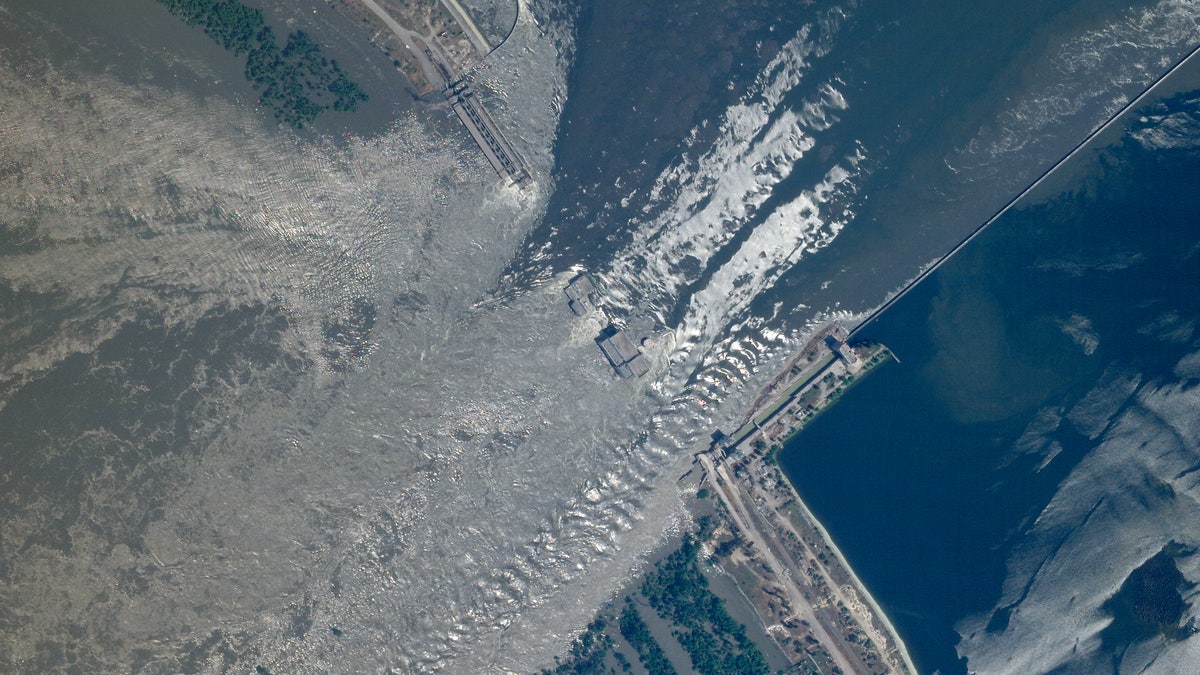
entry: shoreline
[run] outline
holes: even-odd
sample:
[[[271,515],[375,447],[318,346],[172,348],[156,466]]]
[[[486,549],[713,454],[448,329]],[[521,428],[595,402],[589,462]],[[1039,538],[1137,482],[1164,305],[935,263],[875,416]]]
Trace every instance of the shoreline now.
[[[853,581],[856,587],[862,594],[861,599],[867,603],[876,618],[883,624],[885,629],[895,642],[895,648],[910,671],[915,674],[919,672],[913,661],[905,643],[888,616],[875,599],[865,584],[861,580],[821,521],[813,514],[801,497],[786,472],[780,472],[789,490],[795,497],[797,506],[821,534],[825,543]]]
[[[847,331],[836,323],[819,328],[756,398],[733,435],[718,434],[710,449],[696,454],[696,462],[704,473],[695,487],[698,501],[707,495],[706,481],[716,495],[718,515],[732,534],[733,552],[720,563],[740,566],[731,577],[741,592],[750,598],[769,634],[781,634],[783,644],[820,644],[830,664],[847,673],[883,667],[894,673],[918,673],[904,640],[828,532],[804,502],[794,484],[778,465],[777,456],[784,443],[802,430],[863,377],[894,356],[883,344],[846,344]],[[801,661],[806,653],[820,672],[825,672],[814,659],[814,649],[793,649],[792,656]]]
[[[716,435],[711,447],[694,455],[694,466],[675,481],[683,506],[696,522],[647,553],[642,564],[595,613],[593,621],[569,646],[570,659],[542,672],[567,673],[576,664],[604,662],[615,667],[640,662],[643,668],[673,665],[676,672],[691,672],[697,656],[681,637],[693,636],[694,626],[678,623],[672,612],[647,602],[646,589],[660,587],[661,566],[676,558],[687,540],[694,542],[693,569],[710,580],[701,591],[722,607],[741,606],[736,622],[772,665],[762,672],[846,673],[884,673],[914,675],[919,672],[896,627],[775,460],[783,442],[816,418],[864,376],[894,357],[886,346],[877,343],[845,344],[846,331],[836,322],[819,328],[762,390],[744,417],[745,422],[733,436]],[[641,632],[628,633],[623,606],[641,615]]]

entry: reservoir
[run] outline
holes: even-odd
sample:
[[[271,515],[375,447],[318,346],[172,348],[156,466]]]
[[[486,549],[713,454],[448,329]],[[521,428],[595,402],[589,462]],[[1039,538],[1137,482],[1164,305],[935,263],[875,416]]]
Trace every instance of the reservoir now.
[[[790,443],[780,457],[788,475],[898,628],[922,672],[1046,671],[1065,665],[1121,663],[1122,638],[1098,639],[1094,632],[1108,622],[1100,606],[1130,572],[1171,539],[1194,544],[1189,526],[1169,523],[1175,499],[1191,499],[1194,444],[1156,411],[1195,408],[1197,285],[1200,203],[1184,178],[1200,170],[1192,135],[1166,129],[1179,121],[1195,132],[1196,96],[1185,94],[1146,108],[1129,120],[1120,143],[1080,156],[1061,191],[1039,190],[858,335],[887,344],[902,362],[886,364]],[[1150,659],[1143,653],[1176,649],[1159,643],[1130,647],[1124,659]],[[1058,608],[1070,613],[1053,621],[1038,618]],[[1167,469],[1162,457],[1179,458],[1181,469]]]

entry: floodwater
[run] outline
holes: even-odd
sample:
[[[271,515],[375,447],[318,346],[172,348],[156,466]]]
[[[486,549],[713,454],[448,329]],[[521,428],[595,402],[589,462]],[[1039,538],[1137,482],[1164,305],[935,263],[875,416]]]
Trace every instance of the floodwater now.
[[[968,14],[940,1],[901,8],[757,1],[713,9],[682,4],[521,2],[516,30],[476,75],[477,89],[535,175],[524,187],[502,188],[447,108],[412,104],[399,75],[323,3],[263,3],[269,17],[318,36],[373,98],[361,116],[331,116],[302,135],[264,123],[233,59],[152,3],[4,2],[0,66],[0,556],[0,661],[6,669],[161,672],[272,670],[529,671],[548,664],[637,565],[686,517],[674,483],[717,426],[729,426],[818,317],[858,313],[876,305],[1189,48],[1198,34],[1193,3],[986,3]],[[594,346],[600,318],[573,319],[560,292],[565,278],[585,264],[605,286],[605,310],[639,337],[653,335],[651,374],[638,382],[617,381]]]

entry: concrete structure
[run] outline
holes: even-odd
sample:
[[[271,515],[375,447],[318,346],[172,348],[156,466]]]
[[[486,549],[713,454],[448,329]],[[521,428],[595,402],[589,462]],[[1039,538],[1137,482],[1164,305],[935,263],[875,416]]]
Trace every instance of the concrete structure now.
[[[568,305],[576,316],[585,316],[595,310],[595,302],[596,290],[589,275],[585,273],[579,275],[572,279],[564,290],[568,298]]]
[[[875,310],[851,331],[852,336],[856,334],[895,304],[964,248],[993,223],[1015,206],[1047,179],[1076,155],[1082,151],[1095,139],[1120,120],[1130,110],[1139,105],[1161,84],[1182,68],[1200,52],[1200,45],[1197,45],[1137,95],[1111,114],[1107,120],[1097,127],[1067,153],[1042,173],[948,252]]]
[[[853,371],[858,369],[862,364],[858,356],[850,346],[845,342],[846,334],[844,330],[839,326],[832,334],[828,335],[825,339],[826,344],[835,355],[844,362],[847,367]]]
[[[649,364],[640,351],[623,331],[611,326],[597,338],[597,343],[604,354],[614,369],[621,377],[628,378],[641,377],[649,371]]]
[[[645,357],[640,353],[622,367],[624,370],[618,368],[618,372],[624,377],[633,377],[640,378],[649,372],[649,363]]]
[[[851,381],[867,372],[881,360],[881,355],[891,355],[882,345],[862,346],[865,358],[844,342],[848,332],[838,325],[815,336],[800,353],[810,357],[802,360],[808,367],[800,367],[801,359],[794,359],[770,387],[773,395],[757,402],[746,422],[731,435],[716,434],[710,448],[732,463],[756,456],[762,450],[781,442],[803,427]]]
[[[528,172],[491,117],[464,83],[459,82],[454,88],[447,90],[447,98],[451,100],[452,108],[500,177],[514,183],[520,182],[529,177]]]
[[[625,332],[610,324],[596,339],[597,344],[618,375],[624,378],[640,378],[649,372],[650,364],[641,351]],[[568,299],[568,305],[576,316],[585,316],[597,310],[597,290],[591,277],[585,272],[571,279],[564,291]]]
[[[529,172],[516,152],[504,137],[490,115],[469,89],[459,69],[445,53],[434,39],[420,35],[403,27],[374,0],[361,0],[364,5],[391,29],[417,61],[424,76],[433,90],[442,89],[453,110],[499,176],[511,183],[520,182],[529,177]],[[443,0],[445,6],[481,55],[489,53],[492,48],[456,0]]]

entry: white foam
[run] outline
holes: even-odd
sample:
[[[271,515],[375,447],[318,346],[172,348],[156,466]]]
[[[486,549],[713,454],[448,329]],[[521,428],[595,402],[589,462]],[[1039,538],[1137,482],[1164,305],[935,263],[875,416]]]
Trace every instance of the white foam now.
[[[685,319],[678,330],[678,340],[686,342],[715,338],[745,310],[751,300],[770,287],[802,257],[828,245],[842,229],[844,222],[822,214],[821,205],[828,202],[835,191],[850,179],[850,171],[836,165],[816,187],[772,212],[739,247],[730,260],[720,267],[702,289],[692,296]]]
[[[736,295],[724,297],[725,311],[715,307],[707,323],[693,316],[689,326],[677,334],[677,362],[695,348],[688,341],[724,317],[731,318],[803,254],[826,244],[841,228],[847,217],[817,219],[821,204],[848,181],[862,154],[846,158],[848,167],[833,167],[823,181],[765,218],[757,212],[772,194],[774,187],[789,177],[797,161],[815,146],[815,135],[837,123],[836,113],[849,105],[834,81],[823,83],[796,110],[776,108],[785,94],[800,83],[810,58],[819,57],[825,47],[810,39],[811,29],[804,29],[783,48],[742,101],[724,113],[715,144],[696,158],[687,157],[662,172],[650,191],[644,213],[656,215],[637,228],[630,247],[614,261],[612,271],[604,272],[616,306],[650,312],[662,320],[675,304],[682,289],[700,279],[713,257],[756,220],[762,220],[731,261],[715,272],[706,289],[699,290],[700,302],[736,287]],[[830,33],[822,31],[823,41]]]
[[[985,128],[947,162],[960,170],[967,166],[979,169],[1027,150],[1034,151],[1050,142],[1066,118],[1081,116],[1098,121],[1117,111],[1126,101],[1125,92],[1134,86],[1147,84],[1200,39],[1200,4],[1195,0],[1163,0],[1151,6],[1130,10],[1099,28],[1052,45],[1044,61],[1048,66],[1037,71],[1025,93],[990,126]]]

